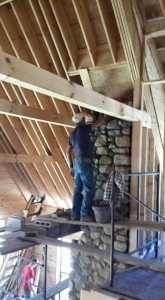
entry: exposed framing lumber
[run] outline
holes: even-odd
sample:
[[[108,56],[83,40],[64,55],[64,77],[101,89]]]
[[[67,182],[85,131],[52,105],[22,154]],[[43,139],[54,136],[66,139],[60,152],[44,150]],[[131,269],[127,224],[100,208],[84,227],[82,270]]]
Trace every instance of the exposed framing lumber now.
[[[88,50],[91,61],[93,66],[95,66],[96,62],[96,42],[95,38],[87,13],[84,3],[84,1],[82,0],[76,1],[78,0],[72,0],[73,5],[78,19],[85,42]]]
[[[65,280],[60,282],[57,284],[47,288],[46,291],[46,299],[48,299],[52,298],[56,295],[60,293],[62,291],[67,288],[69,283],[69,279],[65,279]],[[43,297],[43,292],[41,292],[39,293],[33,297],[33,300],[45,300],[44,295]]]
[[[152,38],[155,38],[165,36],[165,29],[163,29],[158,31],[152,32],[150,33],[145,35],[146,40],[148,40]]]
[[[100,15],[103,26],[107,40],[111,53],[114,64],[116,62],[117,54],[117,42],[114,29],[112,25],[112,21],[108,12],[108,8],[106,2],[107,1],[101,0],[96,0],[97,5],[99,10]]]
[[[4,153],[0,153],[0,163],[55,163],[53,156],[42,155],[38,155],[20,154],[14,154]]]
[[[151,85],[161,84],[165,83],[165,79],[159,79],[161,80],[156,80],[142,81],[142,85],[144,86]]]
[[[54,1],[50,0],[50,3],[55,17],[57,22],[62,36],[67,50],[71,61],[74,68],[75,70],[77,67],[77,46],[75,41],[65,12],[63,8],[61,0],[58,0]]]
[[[160,125],[158,121],[157,111],[155,108],[156,101],[151,94],[155,91],[153,91],[152,83],[150,87],[150,82],[155,82],[155,80],[149,80],[156,76],[157,78],[164,77],[162,73],[161,68],[158,61],[156,53],[156,48],[154,42],[154,40],[149,40],[147,44],[147,39],[145,39],[146,47],[144,55],[146,56],[146,65],[144,66],[143,73],[143,82],[147,82],[146,86],[142,85],[144,86],[143,91],[143,96],[146,106],[148,112],[150,113],[152,122],[152,130],[155,144],[158,156],[159,157],[160,167],[161,173],[163,170],[163,143],[160,129]],[[152,63],[154,74],[151,73],[150,68],[150,64],[148,67],[148,57],[149,57]],[[157,81],[156,79],[156,83],[157,85]],[[160,84],[160,80],[158,80],[159,82]]]
[[[131,154],[132,152],[131,159],[131,172],[134,173],[141,172],[141,162],[142,156],[141,158],[142,142],[142,124],[143,123],[139,122],[137,123],[133,123],[132,126],[132,137]],[[140,79],[136,79],[134,85],[133,105],[136,109],[141,107],[141,88]],[[130,239],[129,248],[129,252],[137,247],[138,232],[135,229],[131,229],[129,233],[129,241]],[[138,198],[138,181],[136,177],[132,177],[131,180],[131,194]],[[130,204],[130,219],[135,220],[137,220],[137,203],[131,201]]]
[[[43,39],[45,43],[48,50],[48,52],[52,60],[55,70],[57,70],[57,74],[63,77],[65,77],[65,72],[64,72],[62,64],[60,60],[57,52],[54,46],[54,44],[52,40],[50,34],[49,36],[47,28],[43,22],[42,15],[42,13],[40,13],[40,7],[38,3],[38,1],[34,1],[30,0],[29,3],[30,6],[35,17],[37,24],[38,25],[40,30],[42,33]]]
[[[87,69],[80,69],[79,72],[82,82],[84,87],[89,89],[93,90],[92,83],[90,78],[89,73]]]
[[[136,1],[137,0],[132,0],[133,5],[137,15],[142,28],[143,28],[144,33],[146,33],[150,32],[150,27],[148,21],[146,17],[144,6],[142,2],[142,0]]]
[[[0,6],[1,6],[13,1],[14,0],[0,0]]]
[[[124,49],[131,75],[132,81],[136,80],[135,79],[140,77],[141,54],[141,46],[134,15],[133,11],[132,2],[129,0],[125,0],[124,2],[120,0],[112,0],[112,4],[115,15],[119,30]]]
[[[38,2],[43,15],[48,28],[50,34],[57,51],[58,54],[62,65],[64,69],[67,79],[69,79],[69,77],[67,73],[67,69],[68,65],[67,56],[68,55],[58,27],[57,23],[55,19],[52,11],[48,4],[48,3],[43,0],[39,0]],[[32,5],[34,5],[34,1],[32,1]],[[53,27],[53,31],[52,29]]]
[[[159,0],[159,1],[163,15],[164,17],[165,15],[165,0]]]
[[[125,296],[124,297],[118,294],[108,291],[108,292],[103,290],[103,289],[98,290],[98,289],[96,290],[92,290],[88,291],[84,290],[79,291],[81,292],[81,298],[79,299],[84,300],[115,300],[131,300],[133,299]]]
[[[46,123],[58,125],[71,127],[73,128],[75,127],[70,117],[66,116],[64,116],[51,112],[46,111],[41,109],[28,106],[20,104],[6,100],[0,99],[0,114],[1,114],[18,117],[30,120],[38,121]]]
[[[23,238],[21,237],[16,239],[19,244],[17,248],[16,242],[14,246],[14,247],[18,249],[19,245],[21,245],[21,249],[25,249],[23,247],[24,243],[26,244],[27,242],[31,243],[44,244],[55,246],[63,247],[65,248],[69,248],[77,252],[83,253],[87,253],[88,255],[104,257],[105,258],[110,259],[110,257],[109,250],[101,250],[94,247],[82,245],[74,244],[55,239],[49,238],[50,237],[37,236],[39,237],[29,238]],[[116,261],[130,265],[133,265],[150,269],[158,271],[165,272],[165,264],[156,260],[153,261],[148,259],[143,260],[126,254],[115,252],[114,257]],[[4,255],[10,253],[9,247],[10,246],[6,245],[4,247],[0,248],[0,254]],[[13,252],[17,250],[12,251]]]
[[[0,55],[0,79],[5,81],[34,91],[43,94],[71,103],[110,115],[122,119],[129,121],[142,121],[144,126],[150,127],[150,115],[144,111],[141,111],[124,104],[93,91],[85,89],[85,88],[60,77],[49,72],[41,69],[35,66],[25,62],[5,53],[1,52]]]

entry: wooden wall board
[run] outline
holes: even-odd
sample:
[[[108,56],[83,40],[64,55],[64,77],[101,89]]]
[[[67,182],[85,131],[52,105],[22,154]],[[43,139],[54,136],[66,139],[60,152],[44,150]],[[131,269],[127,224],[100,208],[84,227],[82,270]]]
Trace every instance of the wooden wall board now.
[[[88,299],[93,300],[125,300],[130,299],[132,298],[128,298],[124,297],[124,298],[120,295],[118,295],[114,293],[106,291],[102,289],[103,290],[93,290],[91,289],[90,291],[86,290],[81,290],[80,295],[81,295],[80,299],[83,300],[90,300]]]

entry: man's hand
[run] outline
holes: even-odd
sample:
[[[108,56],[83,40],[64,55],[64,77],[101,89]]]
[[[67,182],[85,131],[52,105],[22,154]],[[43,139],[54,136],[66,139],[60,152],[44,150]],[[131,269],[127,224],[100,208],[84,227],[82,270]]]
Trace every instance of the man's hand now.
[[[73,178],[75,175],[75,173],[73,168],[70,168],[70,174]]]

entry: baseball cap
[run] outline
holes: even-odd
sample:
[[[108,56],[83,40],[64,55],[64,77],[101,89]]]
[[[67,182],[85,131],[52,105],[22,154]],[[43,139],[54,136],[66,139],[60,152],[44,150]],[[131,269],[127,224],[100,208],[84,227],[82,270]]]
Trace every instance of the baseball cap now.
[[[77,124],[81,122],[84,117],[85,116],[81,113],[78,113],[74,115],[73,114],[72,121]]]

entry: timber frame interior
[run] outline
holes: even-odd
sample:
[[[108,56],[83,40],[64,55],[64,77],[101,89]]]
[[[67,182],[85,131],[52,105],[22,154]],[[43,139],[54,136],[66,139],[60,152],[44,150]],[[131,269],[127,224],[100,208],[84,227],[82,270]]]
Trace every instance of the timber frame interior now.
[[[70,208],[73,188],[73,180],[70,176],[68,164],[65,151],[69,134],[74,128],[71,118],[74,113],[83,112],[89,121],[91,117],[91,111],[94,111],[132,122],[131,173],[160,171],[160,203],[159,212],[165,218],[165,152],[164,148],[165,100],[165,0],[160,0],[0,0],[0,175],[0,220],[6,219],[12,214],[21,214],[32,194],[46,194],[45,213],[49,213],[58,208]],[[155,211],[155,197],[157,190],[153,176],[141,181],[141,200]],[[154,216],[141,207],[140,220],[155,221]],[[137,241],[136,231],[130,230],[130,250],[135,249]],[[130,219],[136,219],[136,204],[131,201],[130,210]],[[131,184],[131,193],[137,196],[137,181],[132,177]],[[143,242],[151,238],[152,233],[145,232],[140,238]],[[126,104],[128,100],[132,102],[132,106]],[[162,246],[164,238],[162,233]]]

